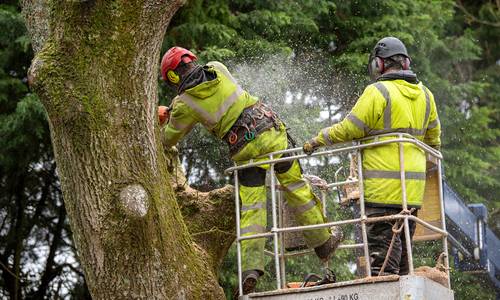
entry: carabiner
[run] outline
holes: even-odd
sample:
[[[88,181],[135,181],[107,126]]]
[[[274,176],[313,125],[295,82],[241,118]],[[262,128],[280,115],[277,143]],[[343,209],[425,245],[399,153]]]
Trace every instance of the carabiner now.
[[[253,131],[247,131],[244,136],[245,141],[250,141],[255,139],[255,132]]]
[[[268,110],[264,111],[265,116],[269,118],[271,118],[275,115],[274,114],[272,110]]]
[[[236,143],[238,139],[238,135],[232,131],[229,133],[228,142],[232,145]]]

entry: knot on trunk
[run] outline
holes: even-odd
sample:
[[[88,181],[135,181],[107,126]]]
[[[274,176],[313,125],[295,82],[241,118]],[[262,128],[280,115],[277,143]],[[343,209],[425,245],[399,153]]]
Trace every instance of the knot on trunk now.
[[[134,184],[127,186],[121,190],[119,198],[123,209],[126,214],[132,217],[143,217],[147,214],[149,207],[149,197],[146,191],[141,184]]]

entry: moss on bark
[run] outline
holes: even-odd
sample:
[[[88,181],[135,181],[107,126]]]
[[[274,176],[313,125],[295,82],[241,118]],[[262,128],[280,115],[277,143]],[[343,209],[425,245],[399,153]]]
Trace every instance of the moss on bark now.
[[[42,100],[49,116],[52,139],[65,202],[75,241],[92,296],[96,299],[216,299],[225,297],[217,281],[216,271],[232,239],[232,217],[225,221],[223,217],[232,206],[230,187],[195,198],[174,191],[166,163],[176,160],[163,152],[156,121],[157,73],[160,47],[167,24],[182,1],[49,1],[22,1],[28,26],[36,45],[37,53],[30,70],[30,82]],[[125,187],[133,185],[142,186],[147,194],[147,212],[145,216],[129,214],[123,209],[120,193]],[[181,203],[191,203],[185,209],[183,217],[175,195]],[[213,224],[205,222],[204,218],[217,219]],[[37,13],[39,7],[45,13]]]

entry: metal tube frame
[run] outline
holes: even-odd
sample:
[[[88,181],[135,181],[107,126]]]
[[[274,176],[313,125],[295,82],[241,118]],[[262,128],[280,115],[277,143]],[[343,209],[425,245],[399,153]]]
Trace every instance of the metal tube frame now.
[[[277,290],[281,289],[280,263],[278,239],[278,232],[275,230],[278,228],[276,204],[276,181],[274,169],[275,165],[274,162],[270,164],[271,188],[272,213],[272,218],[273,226],[271,231],[273,234],[274,250],[274,254],[276,273],[276,278]],[[273,161],[273,154],[269,154],[269,160]]]
[[[402,206],[405,213],[408,209],[406,188],[405,168],[404,157],[404,146],[402,142],[398,142],[399,154],[400,172],[400,176],[402,196]],[[404,231],[405,239],[407,254],[409,270],[409,275],[413,275],[414,271],[412,251],[412,247],[411,238],[409,227],[408,215],[405,215],[404,222]],[[400,133],[399,138],[404,138]]]
[[[238,272],[238,280],[239,296],[243,295],[242,281],[241,258],[241,237],[240,216],[239,193],[239,189],[238,172],[237,169],[234,173],[235,193],[235,199],[236,221],[236,226],[237,246],[237,250]]]
[[[347,184],[357,183],[360,181],[358,180],[348,180],[344,181],[338,182],[327,184],[328,188],[336,187],[341,186]]]
[[[265,233],[262,233],[241,237],[238,239],[242,241],[245,240],[254,239],[266,237],[272,237],[275,232],[281,233],[284,232],[290,232],[307,230],[318,229],[334,226],[341,225],[345,225],[350,224],[359,223],[363,220],[360,217],[355,219],[350,219],[346,220],[329,222],[320,224],[309,225],[290,227],[278,228]],[[448,236],[447,232],[424,221],[415,216],[408,216],[400,214],[396,214],[392,215],[376,217],[366,217],[365,223],[373,223],[382,221],[402,219],[407,218],[420,224],[426,227],[431,230],[436,232],[442,235]]]
[[[286,257],[289,257],[300,256],[314,252],[315,251],[311,249],[307,249],[307,250],[296,251],[289,253],[282,254]],[[343,244],[338,246],[337,249],[351,249],[362,248],[364,244],[360,243],[358,244]],[[273,256],[275,254],[274,253],[268,250],[264,250],[264,253],[269,256]]]
[[[361,227],[363,247],[364,259],[366,276],[371,278],[371,267],[369,251],[367,235],[366,224],[366,220],[367,218],[365,209],[364,194],[364,188],[362,166],[362,158],[361,149],[358,149],[357,152],[358,172],[360,196],[359,203],[360,207],[360,211]]]
[[[444,209],[445,209],[444,205],[443,190],[442,173],[442,169],[441,160],[439,159],[437,160],[438,166],[438,178],[439,194],[440,202],[442,230],[446,232],[446,226]],[[443,247],[443,251],[445,254],[444,262],[448,279],[448,287],[451,287],[450,277],[449,262],[449,254],[447,238],[446,236],[443,236],[442,241]]]
[[[279,151],[268,154],[269,159],[257,162],[250,161],[250,163],[229,168],[224,172],[229,173],[234,172],[237,248],[239,296],[243,291],[242,287],[241,248],[241,242],[245,240],[272,237],[274,241],[273,253],[266,250],[264,253],[273,255],[275,261],[277,289],[284,288],[285,281],[285,257],[308,254],[314,251],[307,250],[296,253],[288,254],[284,253],[283,233],[323,228],[356,223],[361,223],[363,244],[343,244],[338,247],[342,249],[350,249],[363,248],[367,278],[371,276],[371,270],[366,228],[366,224],[381,221],[403,219],[410,275],[414,272],[412,248],[409,229],[409,220],[414,221],[442,235],[443,251],[445,255],[444,263],[448,277],[448,285],[450,287],[449,258],[444,208],[441,163],[442,156],[440,152],[407,134],[399,133],[397,134],[385,134],[366,138],[353,142],[353,146],[346,146],[341,148],[320,152],[310,155],[299,154],[282,158],[274,159],[274,155],[296,152],[300,153],[302,149],[296,148]],[[310,225],[290,227],[283,227],[282,215],[280,210],[280,224],[278,224],[276,191],[276,180],[274,172],[274,164],[281,162],[297,160],[305,158],[329,155],[356,150],[358,165],[358,180],[353,181],[349,180],[329,184],[328,188],[336,187],[346,184],[358,182],[360,191],[360,218]],[[410,143],[415,145],[437,159],[438,171],[439,198],[441,213],[441,228],[436,227],[413,215],[401,214],[367,218],[365,210],[362,164],[362,155],[361,150],[371,147],[388,144],[397,142],[399,149],[400,177],[402,192],[402,205],[404,210],[408,209],[406,192],[404,154],[404,143]],[[265,165],[270,164],[272,213],[273,225],[270,232],[260,233],[241,237],[238,170],[251,167]],[[391,137],[397,136],[393,139],[380,141],[380,137]],[[367,145],[360,142],[374,140]],[[324,195],[321,200],[326,204]]]
[[[286,269],[285,271],[286,265],[285,245],[284,238],[284,234],[280,232],[279,236],[280,250],[280,271],[282,282],[282,287],[283,289],[286,285]],[[283,213],[283,205],[284,207],[283,198],[283,192],[279,189],[277,190],[278,196],[278,228],[282,228],[284,226]]]
[[[398,138],[394,139],[374,142],[369,144],[359,144],[359,145],[325,151],[317,152],[310,155],[303,154],[301,155],[283,157],[278,159],[260,161],[258,162],[251,162],[247,164],[233,167],[226,169],[225,172],[227,175],[236,170],[260,166],[268,164],[275,164],[283,162],[287,162],[295,160],[299,160],[305,158],[322,156],[327,155],[331,155],[346,152],[364,149],[387,144],[400,142],[407,143],[411,143],[416,145],[423,149],[425,152],[429,153],[437,158],[442,159],[442,155],[434,149],[417,140],[413,139],[403,138]],[[297,151],[302,148],[294,148],[287,152],[285,150],[283,151],[273,152],[273,155],[278,154],[292,152]]]

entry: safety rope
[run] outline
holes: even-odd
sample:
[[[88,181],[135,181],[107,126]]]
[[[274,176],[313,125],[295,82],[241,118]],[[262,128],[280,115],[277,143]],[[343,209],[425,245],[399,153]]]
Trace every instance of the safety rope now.
[[[392,229],[393,234],[392,237],[391,242],[387,251],[387,253],[382,266],[377,276],[381,276],[384,272],[385,268],[387,265],[391,252],[392,252],[396,236],[397,235],[403,230],[404,226],[404,219],[399,219],[393,224]],[[404,215],[411,215],[415,210],[415,208],[410,208],[412,209],[408,210],[403,209],[399,214]]]

